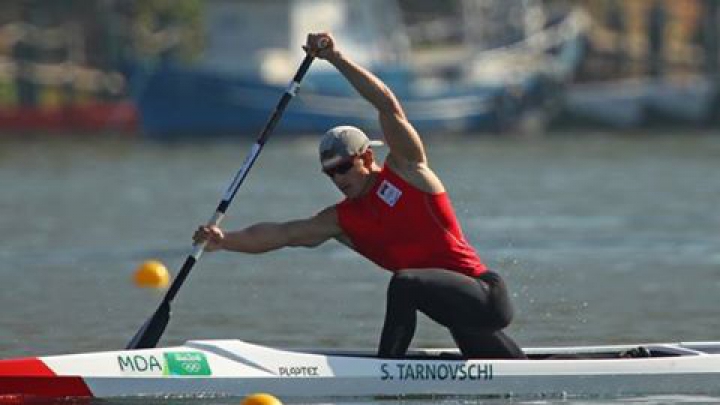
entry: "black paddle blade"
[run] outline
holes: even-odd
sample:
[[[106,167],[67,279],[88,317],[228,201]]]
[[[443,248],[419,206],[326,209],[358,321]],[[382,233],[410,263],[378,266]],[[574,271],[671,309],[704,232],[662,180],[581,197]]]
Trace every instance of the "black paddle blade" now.
[[[169,302],[164,300],[160,306],[153,315],[140,329],[132,339],[126,348],[126,350],[142,349],[151,348],[155,348],[169,322],[170,314],[170,307]]]

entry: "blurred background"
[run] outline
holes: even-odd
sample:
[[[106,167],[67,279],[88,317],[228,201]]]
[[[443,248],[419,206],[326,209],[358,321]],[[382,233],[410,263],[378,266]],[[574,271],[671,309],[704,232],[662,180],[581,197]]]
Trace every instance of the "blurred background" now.
[[[133,271],[147,259],[161,260],[174,275],[188,253],[193,229],[207,220],[304,56],[301,47],[309,31],[331,30],[346,53],[375,72],[392,87],[425,140],[431,164],[447,186],[466,235],[483,259],[508,280],[518,314],[507,332],[525,346],[625,343],[642,341],[717,340],[720,287],[720,131],[718,127],[718,0],[82,0],[1,0],[0,9],[0,277],[0,357],[122,348],[157,306],[163,292],[133,287]],[[295,346],[374,347],[381,327],[388,274],[333,241],[314,249],[286,249],[266,255],[207,254],[195,268],[173,305],[174,315],[162,344],[173,344],[196,338],[241,338],[262,343]],[[339,200],[341,195],[318,169],[317,136],[335,124],[355,124],[378,138],[376,114],[325,61],[315,61],[223,222],[230,229],[261,221],[306,217]],[[434,324],[423,323],[413,344],[420,346],[453,346],[448,333]]]
[[[5,0],[0,3],[0,131],[15,134],[27,132],[105,132],[154,137],[235,135],[257,131],[302,56],[301,46],[308,31],[333,31],[346,51],[386,80],[404,101],[410,117],[422,131],[542,133],[549,128],[569,126],[600,126],[613,129],[657,125],[707,126],[717,122],[718,2],[711,0],[577,0],[452,0],[448,1],[410,0],[393,1],[313,0],[232,1],[220,0],[65,0],[49,2],[36,0]],[[307,79],[300,100],[292,105],[279,130],[299,133],[319,130],[338,122],[372,127],[374,119],[343,80],[325,64],[318,63]]]

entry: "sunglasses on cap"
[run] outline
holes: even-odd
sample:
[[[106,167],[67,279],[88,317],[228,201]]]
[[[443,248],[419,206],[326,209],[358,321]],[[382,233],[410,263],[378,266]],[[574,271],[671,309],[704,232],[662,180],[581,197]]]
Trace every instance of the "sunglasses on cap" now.
[[[325,173],[328,177],[333,178],[337,174],[345,175],[354,165],[354,163],[356,156],[351,156],[346,158],[338,164],[331,167],[326,168],[322,168],[323,173]]]

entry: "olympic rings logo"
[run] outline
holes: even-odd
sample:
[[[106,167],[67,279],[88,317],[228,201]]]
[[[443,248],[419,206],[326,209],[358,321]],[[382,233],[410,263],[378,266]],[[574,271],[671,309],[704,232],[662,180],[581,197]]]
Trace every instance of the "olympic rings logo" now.
[[[185,371],[189,373],[196,373],[200,371],[202,367],[203,366],[199,363],[195,362],[191,363],[183,363],[181,366],[184,370]]]

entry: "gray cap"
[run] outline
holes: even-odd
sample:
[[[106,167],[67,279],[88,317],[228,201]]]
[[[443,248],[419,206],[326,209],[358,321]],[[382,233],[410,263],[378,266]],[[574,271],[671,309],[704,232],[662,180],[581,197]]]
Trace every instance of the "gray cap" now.
[[[323,136],[319,145],[319,151],[321,163],[323,167],[332,167],[341,161],[346,158],[364,153],[368,147],[383,145],[382,141],[370,140],[366,134],[358,128],[351,126],[338,126],[327,131]]]

